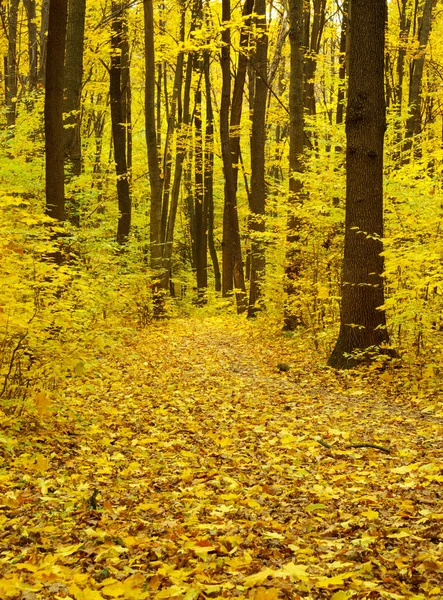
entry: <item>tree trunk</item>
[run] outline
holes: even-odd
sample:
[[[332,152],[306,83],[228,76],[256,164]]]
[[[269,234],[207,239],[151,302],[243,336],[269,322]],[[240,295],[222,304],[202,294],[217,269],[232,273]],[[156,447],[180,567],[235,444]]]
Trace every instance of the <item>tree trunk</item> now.
[[[47,39],[49,20],[49,10],[50,0],[42,0],[41,11],[41,23],[39,35],[40,56],[40,60],[38,72],[38,78],[41,85],[45,85],[46,75],[47,51]]]
[[[339,81],[336,116],[336,123],[339,124],[343,123],[345,98],[345,90],[346,68],[347,62],[346,58],[348,25],[349,20],[348,16],[349,8],[349,4],[348,0],[344,0],[342,7],[342,18],[340,40],[339,74]]]
[[[421,90],[426,51],[431,29],[432,19],[432,11],[437,0],[425,0],[423,8],[423,14],[420,25],[418,37],[419,47],[416,57],[412,60],[409,90],[409,108],[410,114],[407,120],[406,125],[404,150],[407,154],[412,147],[413,137],[420,133],[422,128],[421,117]],[[409,157],[405,157],[405,162],[409,162]]]
[[[411,20],[408,16],[408,4],[409,0],[402,0],[400,16],[400,36],[398,52],[397,69],[397,85],[396,85],[394,98],[398,108],[398,113],[401,117],[402,112],[403,90],[404,72],[404,68],[407,50],[409,36],[411,24]]]
[[[300,304],[298,298],[298,280],[301,274],[301,258],[298,244],[301,226],[298,209],[303,202],[303,184],[299,174],[303,172],[304,128],[303,62],[304,58],[303,45],[303,0],[289,0],[290,40],[290,80],[289,103],[290,116],[289,137],[289,195],[288,202],[287,237],[288,249],[286,255],[286,262],[284,286],[286,295],[284,315],[284,330],[293,330],[302,325],[303,321]]]
[[[384,89],[384,48],[387,11],[386,0],[352,0],[351,38],[348,99],[346,123],[347,143],[346,162],[347,180],[346,203],[345,242],[342,281],[342,297],[340,333],[328,364],[335,368],[350,368],[380,352],[389,341],[384,310],[379,309],[384,303],[382,242],[383,232],[383,149],[386,124]]]
[[[30,92],[36,88],[38,81],[38,66],[37,45],[36,0],[24,0],[24,4],[26,9],[27,15],[28,39],[29,67],[29,84],[28,88]]]
[[[162,184],[157,143],[155,104],[155,66],[154,43],[154,25],[153,0],[144,0],[145,62],[145,123],[151,198],[150,221],[150,241],[151,267],[157,278],[162,279],[162,267],[163,243],[161,226],[162,208]],[[154,290],[156,311],[162,312],[162,303],[158,294],[160,290]]]
[[[215,292],[221,292],[221,275],[218,258],[215,246],[214,235],[214,208],[213,185],[214,153],[214,117],[211,96],[210,67],[210,56],[209,52],[205,52],[204,57],[204,69],[205,83],[206,105],[205,138],[204,177],[204,187],[205,201],[208,212],[208,245],[214,271],[215,287]]]
[[[82,166],[81,148],[80,115],[81,94],[83,73],[83,58],[85,23],[86,0],[68,0],[68,23],[67,27],[64,81],[65,95],[64,102],[65,124],[64,135],[66,168],[68,180],[81,174]],[[79,204],[77,198],[73,197],[68,200],[68,210],[69,220],[76,225],[80,225]]]
[[[222,32],[221,66],[222,70],[222,93],[220,111],[220,133],[225,185],[224,190],[223,241],[223,255],[222,292],[225,297],[232,291],[234,283],[237,305],[237,309],[239,313],[246,311],[247,303],[241,249],[236,197],[236,185],[232,159],[232,151],[230,139],[229,114],[231,89],[230,56],[230,0],[222,0],[222,20],[226,25]]]
[[[111,31],[111,57],[110,80],[110,97],[112,132],[112,136],[114,148],[114,157],[116,169],[119,216],[116,240],[121,244],[127,241],[129,235],[131,223],[131,201],[127,162],[127,151],[125,91],[123,87],[123,76],[122,69],[124,45],[124,6],[122,0],[112,2],[112,11],[113,15]]]
[[[204,165],[202,123],[202,97],[201,84],[199,84],[195,94],[195,107],[194,111],[195,115],[194,120],[195,125],[194,136],[194,155],[195,177],[194,207],[195,223],[195,262],[197,285],[198,303],[202,305],[206,302],[206,293],[208,285],[207,268],[207,251],[208,247],[207,240],[208,208],[206,202],[206,197],[204,191]],[[200,52],[194,55],[194,69],[201,80],[204,73],[203,57]],[[197,0],[199,7],[197,14],[201,20],[201,2]]]
[[[251,241],[250,264],[250,289],[248,313],[249,318],[262,308],[263,287],[265,271],[265,250],[264,241],[265,221],[264,223],[266,194],[265,173],[265,140],[266,102],[268,90],[266,79],[267,73],[267,51],[268,41],[266,33],[266,0],[255,0],[257,39],[253,62],[256,73],[256,79],[251,138],[251,192],[249,196],[249,206],[250,210],[249,223],[249,229]]]
[[[64,149],[63,102],[65,39],[66,37],[68,0],[51,0],[49,11],[46,69],[46,88],[44,114],[45,120],[46,185],[46,213],[51,217],[60,221],[65,220],[64,175]]]
[[[316,110],[315,91],[315,75],[317,64],[317,58],[320,48],[321,39],[325,23],[326,0],[313,0],[313,11],[311,28],[308,32],[309,38],[309,44],[308,46],[309,52],[304,64],[304,102],[305,108],[310,115],[315,115]]]
[[[6,109],[7,125],[12,135],[16,120],[16,108],[18,88],[17,49],[17,38],[18,16],[18,11],[20,0],[11,0],[8,18],[8,48],[7,67],[5,75],[6,99]]]

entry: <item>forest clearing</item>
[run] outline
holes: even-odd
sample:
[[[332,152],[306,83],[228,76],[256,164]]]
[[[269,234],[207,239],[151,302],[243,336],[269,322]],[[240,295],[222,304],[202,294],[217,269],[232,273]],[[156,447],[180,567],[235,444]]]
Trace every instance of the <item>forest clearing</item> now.
[[[97,600],[113,598],[152,599],[243,598],[267,600],[307,598],[343,600],[347,598],[436,599],[443,597],[443,534],[442,471],[443,403],[407,389],[409,376],[389,368],[374,378],[366,373],[337,372],[320,364],[318,354],[309,351],[300,337],[286,336],[261,321],[250,322],[234,316],[180,319],[155,324],[135,339],[130,337],[63,384],[56,392],[33,398],[34,410],[17,431],[15,419],[2,414],[0,445],[10,469],[2,474],[0,598]]]

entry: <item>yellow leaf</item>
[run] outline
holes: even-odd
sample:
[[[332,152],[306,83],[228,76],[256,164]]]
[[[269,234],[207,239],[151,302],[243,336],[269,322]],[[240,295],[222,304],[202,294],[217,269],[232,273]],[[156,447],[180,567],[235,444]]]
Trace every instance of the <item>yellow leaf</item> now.
[[[416,463],[412,463],[414,464],[406,465],[402,466],[391,469],[391,472],[399,474],[406,474],[414,471],[418,469],[420,465]]]
[[[328,299],[329,297],[329,292],[327,287],[322,286],[318,286],[318,295],[317,293],[318,299]]]
[[[262,507],[258,502],[253,499],[248,499],[247,498],[246,503],[250,508],[255,509],[262,509]]]
[[[48,414],[51,401],[49,397],[43,392],[38,392],[34,398],[34,402],[36,406],[38,412],[40,416],[43,416]]]
[[[374,520],[378,518],[379,517],[379,513],[376,511],[375,511],[368,509],[367,511],[363,511],[361,514],[364,516],[365,516],[370,520]]]
[[[100,592],[89,588],[82,589],[78,587],[74,582],[69,587],[69,591],[73,596],[77,600],[103,600],[103,597]]]
[[[74,545],[70,545],[59,548],[56,552],[56,554],[63,556],[69,556],[75,553],[80,548],[83,546],[83,543],[81,543]]]
[[[123,596],[125,593],[125,588],[124,584],[120,582],[117,582],[110,585],[103,587],[102,590],[103,595],[112,597],[116,597]]]
[[[43,455],[42,454],[38,454],[36,458],[36,462],[35,467],[36,471],[43,472],[47,471],[49,466],[49,459]]]
[[[319,580],[315,583],[316,587],[325,587],[323,588],[338,587],[344,585],[344,580],[355,576],[356,574],[353,572],[349,572],[347,573],[343,573],[333,577]]]
[[[273,574],[277,577],[286,577],[290,576],[299,580],[304,581],[309,581],[309,575],[305,572],[309,565],[300,565],[290,562],[285,564],[282,568]]]
[[[279,591],[281,591],[277,588],[269,588],[259,587],[261,588],[257,588],[254,598],[254,600],[277,600],[279,596]]]
[[[348,595],[346,592],[342,591],[338,591],[332,595],[330,600],[347,600],[349,596]]]
[[[247,576],[244,581],[243,584],[244,587],[249,588],[253,587],[264,582],[269,576],[273,574],[272,570],[266,567],[265,569],[257,573]]]

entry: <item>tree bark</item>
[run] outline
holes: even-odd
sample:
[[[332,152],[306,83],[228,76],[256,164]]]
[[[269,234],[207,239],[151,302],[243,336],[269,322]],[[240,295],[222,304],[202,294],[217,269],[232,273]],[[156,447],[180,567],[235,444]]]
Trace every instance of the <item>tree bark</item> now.
[[[304,102],[305,108],[310,115],[315,115],[316,110],[315,91],[315,74],[317,66],[317,56],[320,50],[321,39],[325,23],[326,0],[313,0],[313,9],[312,24],[308,33],[309,41],[308,48],[309,52],[304,63]]]
[[[426,49],[430,35],[432,20],[432,11],[437,0],[425,0],[423,10],[418,36],[419,48],[416,56],[411,63],[411,70],[409,90],[409,109],[410,113],[406,123],[405,142],[403,150],[406,154],[411,150],[412,146],[413,138],[420,133],[422,128],[421,117],[421,90],[426,53]],[[409,162],[409,157],[405,156],[404,162]]]
[[[205,52],[204,57],[204,69],[205,83],[206,105],[205,138],[204,175],[204,186],[205,202],[208,208],[208,246],[214,271],[215,287],[215,292],[221,292],[221,275],[218,258],[215,246],[214,235],[214,206],[213,183],[214,155],[214,117],[211,96],[210,67],[210,56],[209,52]]]
[[[68,0],[68,18],[66,42],[66,49],[64,79],[65,96],[64,101],[65,125],[64,133],[66,174],[68,181],[73,177],[77,177],[81,174],[82,168],[80,117],[81,94],[83,74],[83,60],[86,4],[86,0]],[[80,225],[79,204],[74,194],[67,202],[69,219],[74,225]]]
[[[31,91],[36,88],[38,81],[38,70],[37,39],[36,6],[36,0],[24,0],[24,4],[26,9],[27,15],[28,39],[29,69],[29,78],[28,89]]]
[[[236,196],[236,185],[232,159],[232,151],[230,137],[229,116],[231,89],[230,56],[230,45],[231,41],[230,28],[230,0],[222,0],[222,20],[225,25],[222,31],[221,67],[222,71],[222,93],[220,109],[220,132],[222,156],[224,173],[224,203],[223,228],[222,296],[227,296],[232,291],[234,283],[238,314],[245,312],[247,304],[241,248]]]
[[[163,243],[161,226],[162,210],[162,194],[163,186],[161,177],[157,139],[155,105],[155,66],[154,43],[154,23],[153,0],[144,0],[145,61],[145,123],[151,198],[150,221],[150,241],[151,267],[157,278],[162,279],[162,267]],[[161,311],[161,302],[158,298],[157,310]]]
[[[67,19],[68,0],[51,0],[49,11],[46,70],[46,89],[44,113],[45,121],[46,184],[46,213],[51,217],[60,221],[65,220],[64,175],[64,144],[63,107],[64,67],[65,46]]]
[[[248,314],[249,318],[262,308],[263,288],[265,269],[265,252],[264,239],[265,224],[264,220],[266,195],[265,170],[265,148],[266,132],[265,128],[266,114],[266,102],[268,90],[266,78],[267,74],[267,54],[268,40],[266,32],[266,0],[255,0],[255,5],[257,36],[255,52],[253,58],[253,64],[256,74],[256,78],[251,138],[251,192],[249,196],[249,206],[250,210],[249,223],[249,230],[251,241],[250,264],[250,288]]]
[[[6,111],[7,125],[12,135],[16,120],[16,111],[18,87],[17,52],[17,38],[18,16],[18,11],[20,0],[11,0],[8,18],[8,48],[7,67],[5,75],[6,99]]]
[[[286,261],[284,287],[286,296],[284,314],[284,330],[293,330],[302,325],[303,321],[300,304],[298,298],[298,281],[302,268],[300,252],[298,245],[301,226],[298,210],[304,199],[303,185],[300,175],[304,169],[303,159],[304,141],[304,98],[303,79],[304,75],[303,26],[303,0],[289,0],[290,40],[290,79],[289,102],[290,117],[289,134],[289,195],[288,200],[287,237],[288,249],[286,255]]]
[[[111,57],[110,80],[110,96],[112,135],[114,147],[114,157],[116,168],[119,216],[116,240],[121,244],[127,241],[129,235],[131,223],[131,201],[127,160],[127,140],[126,121],[125,90],[123,86],[123,74],[122,69],[124,46],[124,6],[122,0],[112,2],[112,10],[113,16],[111,30]]]
[[[340,40],[339,74],[339,81],[336,116],[336,123],[339,124],[343,123],[345,99],[345,90],[346,68],[347,63],[346,56],[348,32],[349,12],[349,0],[344,0],[342,6],[342,16]]]
[[[39,83],[44,86],[46,78],[47,49],[47,37],[49,21],[49,10],[50,0],[42,0],[41,11],[41,23],[39,35],[40,57],[40,61],[39,65],[38,74]]]
[[[384,303],[383,260],[382,253],[383,221],[383,151],[386,116],[384,92],[384,48],[387,11],[386,0],[352,0],[351,43],[350,53],[348,98],[346,122],[347,143],[346,162],[347,179],[346,202],[345,241],[342,282],[341,326],[337,342],[328,363],[333,368],[350,368],[384,350],[389,341],[384,310],[380,309]]]

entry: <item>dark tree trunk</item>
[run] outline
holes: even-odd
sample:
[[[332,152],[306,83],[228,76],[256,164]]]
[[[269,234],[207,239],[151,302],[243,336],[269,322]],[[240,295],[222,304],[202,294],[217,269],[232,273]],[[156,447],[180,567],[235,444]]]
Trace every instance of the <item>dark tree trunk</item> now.
[[[317,66],[317,58],[320,48],[321,39],[325,23],[326,0],[313,0],[313,10],[312,19],[309,18],[308,23],[312,21],[310,32],[308,29],[309,42],[308,46],[309,52],[304,64],[304,102],[305,108],[310,115],[315,115],[316,110],[315,91],[315,74]]]
[[[411,70],[409,90],[409,108],[410,114],[406,122],[406,126],[404,150],[406,153],[411,149],[414,136],[420,133],[422,128],[421,115],[421,90],[426,53],[426,49],[430,35],[432,20],[432,11],[437,0],[425,0],[423,8],[423,12],[418,35],[419,46],[416,59],[415,57],[411,64]],[[409,157],[405,157],[405,162],[408,162]]]
[[[151,269],[162,280],[162,268],[163,244],[161,223],[162,215],[162,183],[157,142],[157,134],[155,106],[155,66],[154,43],[154,25],[153,0],[144,0],[145,61],[145,123],[151,198],[150,221]],[[156,310],[160,313],[162,309],[161,299],[158,295],[158,290],[153,290],[156,297]]]
[[[127,146],[126,123],[125,118],[127,113],[125,103],[125,91],[123,85],[123,74],[122,69],[124,45],[124,12],[123,1],[112,2],[112,9],[113,15],[111,33],[111,57],[110,80],[110,97],[112,132],[112,136],[114,148],[114,156],[116,168],[119,215],[116,240],[121,244],[127,241],[129,235],[131,223],[131,201],[127,160]]]
[[[348,99],[346,122],[347,144],[346,161],[347,175],[345,241],[342,282],[342,300],[340,333],[328,364],[335,368],[348,368],[369,359],[389,342],[384,311],[380,309],[384,302],[382,242],[383,232],[383,149],[386,124],[384,89],[384,48],[387,11],[386,0],[352,0],[351,38]]]
[[[244,87],[248,63],[248,51],[250,34],[251,16],[254,4],[254,0],[245,0],[242,14],[243,22],[243,26],[240,33],[240,51],[238,54],[238,59],[236,75],[234,81],[232,97],[230,121],[230,139],[233,169],[236,189],[238,180],[238,166],[240,158],[240,128],[243,105]]]
[[[41,11],[41,23],[39,35],[40,59],[38,71],[38,79],[40,84],[45,85],[46,75],[47,51],[47,39],[49,20],[49,10],[50,0],[42,0]]]
[[[18,16],[18,11],[20,0],[11,0],[8,18],[8,46],[7,67],[5,75],[6,99],[6,109],[7,125],[9,129],[12,135],[16,120],[16,108],[18,88],[17,49],[17,38]]]
[[[207,268],[207,252],[208,248],[207,239],[208,209],[206,202],[206,197],[204,191],[204,167],[202,123],[202,95],[200,82],[195,94],[195,112],[194,122],[195,124],[194,147],[195,182],[194,203],[195,227],[195,262],[198,296],[198,303],[203,305],[206,301],[206,293],[208,285]],[[194,67],[196,74],[201,81],[204,72],[203,57],[200,53],[194,55]],[[197,18],[201,21],[202,13],[201,0],[197,0]]]
[[[36,4],[36,0],[24,0],[24,4],[26,9],[27,15],[28,39],[29,67],[29,84],[28,89],[31,91],[36,88],[38,81],[38,58],[37,49],[38,45],[37,41]]]
[[[343,123],[345,99],[345,89],[346,69],[347,59],[346,61],[347,40],[349,1],[344,0],[342,7],[342,18],[340,40],[339,74],[339,84],[337,102],[336,121],[337,125]]]
[[[204,57],[205,90],[206,96],[206,115],[205,146],[204,169],[204,184],[205,202],[208,208],[208,245],[214,271],[215,287],[215,292],[221,292],[221,275],[218,258],[215,246],[214,235],[214,207],[213,184],[214,154],[214,117],[211,96],[210,69],[210,56],[208,52],[205,52]]]
[[[400,36],[398,52],[397,69],[397,84],[395,90],[395,95],[394,97],[398,107],[398,114],[401,115],[402,111],[403,87],[405,64],[406,55],[411,24],[411,20],[408,16],[408,6],[409,0],[402,0],[401,4],[400,21]]]
[[[236,196],[236,183],[232,160],[232,151],[230,139],[229,112],[230,106],[231,84],[230,61],[230,27],[228,23],[230,19],[230,0],[222,0],[222,20],[227,24],[222,33],[222,39],[223,45],[221,51],[222,83],[222,92],[220,112],[220,134],[225,184],[224,189],[223,239],[222,292],[225,297],[232,291],[234,284],[237,304],[237,311],[240,313],[245,311],[247,306],[246,293],[242,260]]]
[[[289,0],[290,40],[290,80],[289,103],[290,116],[289,137],[289,186],[287,234],[288,249],[286,255],[286,262],[284,286],[286,295],[284,315],[284,330],[293,330],[302,325],[303,321],[299,300],[298,283],[302,268],[300,250],[298,245],[301,226],[298,210],[303,201],[303,185],[300,176],[304,169],[303,161],[304,139],[304,120],[303,65],[304,54],[303,49],[303,0]]]
[[[51,0],[49,12],[46,69],[46,89],[44,113],[45,121],[46,184],[46,213],[51,217],[61,221],[65,219],[64,176],[64,142],[63,111],[64,63],[68,0]]]
[[[262,308],[263,287],[265,271],[265,249],[264,245],[266,188],[265,179],[265,140],[266,102],[268,90],[266,79],[267,73],[267,51],[268,41],[266,33],[266,0],[255,0],[256,25],[258,34],[255,52],[253,58],[253,64],[256,74],[255,92],[251,136],[251,192],[249,196],[249,206],[250,210],[249,223],[249,229],[251,241],[250,264],[250,289],[248,314],[249,318]]]
[[[80,120],[80,110],[83,69],[83,58],[85,23],[86,0],[68,0],[68,17],[64,80],[65,96],[64,100],[65,128],[64,133],[66,170],[68,181],[73,177],[78,177],[81,173],[82,168]],[[80,224],[79,205],[78,200],[74,197],[70,197],[67,203],[67,210],[70,221],[77,226]]]

